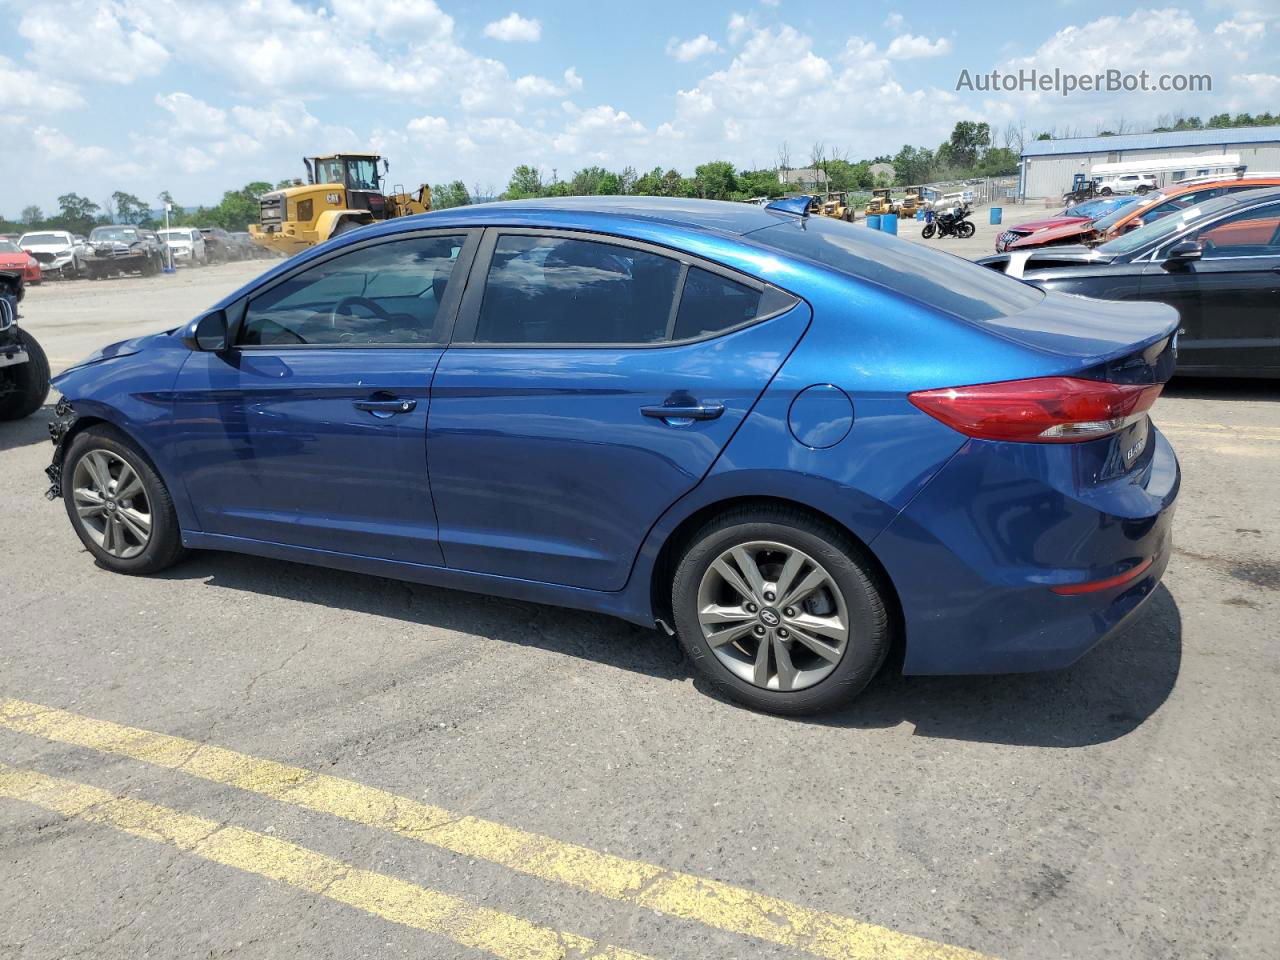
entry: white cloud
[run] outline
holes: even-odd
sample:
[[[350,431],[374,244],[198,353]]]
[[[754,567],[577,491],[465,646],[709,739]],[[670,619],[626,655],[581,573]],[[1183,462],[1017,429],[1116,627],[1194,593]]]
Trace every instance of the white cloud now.
[[[579,91],[583,89],[584,83],[583,79],[578,75],[575,68],[571,67],[564,71],[563,78],[565,86],[569,91]]]
[[[6,57],[0,55],[0,90],[4,90],[5,106],[10,109],[37,108],[41,110],[65,110],[83,105],[83,98],[73,86],[40,75],[35,71],[19,67]]]
[[[164,68],[170,56],[167,48],[139,26],[123,3],[86,0],[69,0],[55,4],[25,5],[17,32],[30,43],[29,59],[43,71],[51,74],[118,84],[130,84],[140,78],[157,74]]]
[[[230,133],[226,111],[212,106],[184,92],[175,92],[167,95],[156,95],[154,102],[172,116],[169,127],[170,132],[184,137],[200,139],[222,139]]]
[[[503,42],[537,42],[541,35],[541,23],[536,19],[528,19],[521,16],[517,12],[512,12],[502,19],[488,23],[483,30],[484,35]]]
[[[353,28],[372,32],[387,38],[397,38],[411,32],[421,34],[430,32],[451,33],[453,28],[453,19],[444,13],[433,0],[332,0],[334,18]]]
[[[883,26],[891,30],[899,30],[904,26],[905,22],[903,15],[897,12],[892,12],[886,16]]]
[[[680,62],[689,62],[707,55],[720,52],[721,46],[704,33],[683,42],[676,38],[671,38],[666,47],[666,53]]]
[[[449,123],[445,117],[425,115],[409,121],[407,128],[410,133],[429,138],[437,138],[449,132]]]
[[[886,56],[890,59],[907,59],[940,56],[951,51],[951,41],[946,37],[931,41],[927,37],[908,34],[904,34],[894,38],[890,43],[887,49]]]

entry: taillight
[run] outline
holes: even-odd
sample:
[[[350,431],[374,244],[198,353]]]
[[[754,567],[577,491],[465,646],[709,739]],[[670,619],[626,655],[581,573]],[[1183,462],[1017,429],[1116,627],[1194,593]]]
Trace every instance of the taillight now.
[[[1162,385],[1122,384],[1068,377],[1041,378],[920,391],[908,395],[913,405],[958,431],[972,437],[993,440],[1048,443],[1081,442],[1114,433],[1145,416],[1161,392]]]

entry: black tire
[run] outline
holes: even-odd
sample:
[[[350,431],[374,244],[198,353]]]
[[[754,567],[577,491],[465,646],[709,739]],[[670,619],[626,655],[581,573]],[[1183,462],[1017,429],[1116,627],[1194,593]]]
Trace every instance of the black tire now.
[[[8,377],[10,390],[0,395],[0,421],[12,421],[30,416],[44,405],[50,390],[50,369],[47,357],[41,346],[26,330],[18,329],[17,336],[29,359],[27,363],[5,368],[3,375]]]
[[[1146,185],[1139,185],[1136,190],[1137,194],[1140,196],[1142,196],[1149,192],[1151,188]]]
[[[185,555],[175,508],[167,488],[149,460],[127,436],[110,426],[100,424],[88,428],[74,437],[64,455],[61,476],[61,486],[64,505],[73,528],[88,551],[92,554],[99,565],[114,572],[133,575],[153,574],[174,565]],[[138,555],[125,558],[113,555],[95,540],[77,510],[74,481],[77,464],[86,456],[100,450],[128,463],[141,481],[150,510],[151,528],[149,541]]]
[[[802,715],[828,710],[848,703],[862,691],[882,665],[891,646],[891,625],[884,597],[886,592],[863,548],[840,530],[802,511],[780,506],[734,509],[716,518],[697,532],[675,570],[672,589],[673,617],[678,639],[698,671],[728,697],[757,710],[786,715]],[[825,677],[802,689],[787,691],[763,688],[739,676],[720,660],[705,637],[699,620],[699,590],[709,569],[727,549],[756,541],[767,541],[799,551],[823,566],[844,599],[849,636],[840,659]]]
[[[964,221],[959,226],[957,232],[959,237],[963,239],[971,238],[976,233],[976,227],[972,222]]]
[[[930,239],[936,234],[936,225],[933,223],[927,223],[922,230],[922,237],[925,239]]]
[[[1101,196],[1111,196],[1113,193],[1112,189],[1108,187],[1104,187],[1099,191]]]

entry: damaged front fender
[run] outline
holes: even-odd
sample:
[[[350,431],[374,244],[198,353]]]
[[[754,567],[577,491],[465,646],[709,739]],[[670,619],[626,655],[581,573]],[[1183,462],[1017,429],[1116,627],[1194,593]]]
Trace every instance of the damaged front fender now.
[[[44,494],[48,500],[55,500],[62,496],[61,479],[66,440],[70,435],[78,417],[71,403],[65,397],[61,397],[56,404],[54,412],[56,418],[49,422],[48,427],[51,440],[54,445],[54,453],[50,465],[45,468],[45,472],[51,484]]]

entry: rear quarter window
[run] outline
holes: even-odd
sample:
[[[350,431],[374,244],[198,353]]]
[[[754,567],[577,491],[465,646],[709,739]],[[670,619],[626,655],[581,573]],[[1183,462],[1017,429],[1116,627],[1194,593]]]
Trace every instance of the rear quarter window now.
[[[861,280],[867,281],[965,320],[982,321],[1020,313],[1037,305],[1045,295],[1033,286],[967,260],[910,242],[895,240],[876,231],[825,218],[810,218],[781,223],[748,234],[752,240],[837,270]]]

